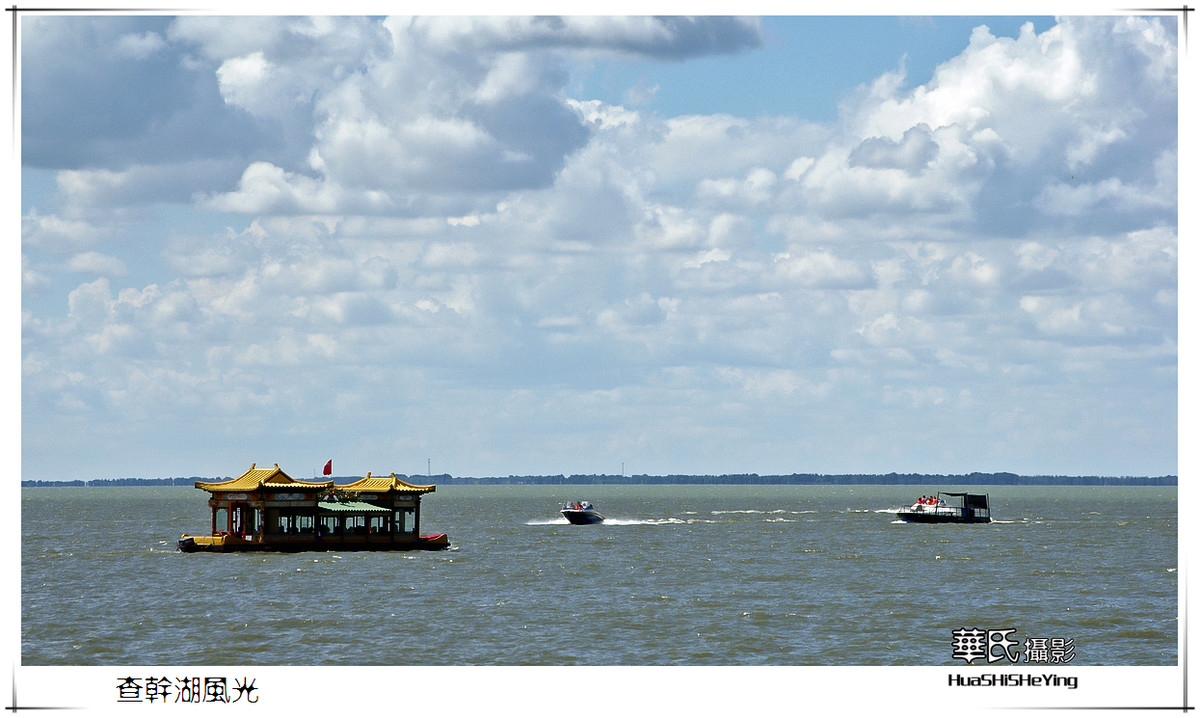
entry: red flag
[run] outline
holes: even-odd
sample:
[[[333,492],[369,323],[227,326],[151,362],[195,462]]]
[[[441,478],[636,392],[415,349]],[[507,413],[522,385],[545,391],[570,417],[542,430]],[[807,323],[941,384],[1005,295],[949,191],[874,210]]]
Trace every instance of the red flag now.
[[[325,465],[323,471],[323,475],[331,475],[332,471],[332,460],[329,460]]]

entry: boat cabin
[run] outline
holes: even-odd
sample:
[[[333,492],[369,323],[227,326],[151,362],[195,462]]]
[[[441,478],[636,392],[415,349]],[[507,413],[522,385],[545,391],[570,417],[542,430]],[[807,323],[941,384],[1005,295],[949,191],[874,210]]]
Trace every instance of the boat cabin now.
[[[258,469],[254,463],[240,478],[224,482],[196,482],[195,487],[210,493],[211,536],[183,536],[179,543],[180,550],[272,550],[382,550],[448,547],[448,540],[444,534],[432,537],[420,536],[420,497],[435,490],[435,486],[414,485],[397,478],[394,473],[387,477],[367,476],[351,484],[335,485],[333,481],[305,481],[292,479],[275,464],[272,469]]]
[[[898,518],[906,522],[929,523],[987,523],[991,521],[989,498],[987,494],[978,494],[954,492],[939,492],[936,497],[925,497],[906,509],[901,509],[897,514]]]

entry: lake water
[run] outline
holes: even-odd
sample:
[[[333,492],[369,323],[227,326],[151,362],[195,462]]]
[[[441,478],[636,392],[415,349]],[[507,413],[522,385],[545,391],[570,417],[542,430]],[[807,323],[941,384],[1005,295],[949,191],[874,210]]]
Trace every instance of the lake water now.
[[[922,494],[955,486],[621,486],[441,486],[422,502],[422,530],[450,534],[451,551],[399,553],[181,554],[174,547],[180,533],[202,533],[210,526],[206,492],[187,487],[31,488],[22,489],[21,662],[27,666],[179,665],[304,666],[369,665],[582,665],[965,666],[951,643],[955,629],[1015,629],[1008,637],[1071,640],[1074,666],[1169,666],[1178,664],[1177,500],[1175,487],[973,487],[990,494],[995,522],[985,525],[913,525],[897,522],[892,511]],[[601,525],[569,526],[556,511],[568,499],[590,499],[609,519]]]

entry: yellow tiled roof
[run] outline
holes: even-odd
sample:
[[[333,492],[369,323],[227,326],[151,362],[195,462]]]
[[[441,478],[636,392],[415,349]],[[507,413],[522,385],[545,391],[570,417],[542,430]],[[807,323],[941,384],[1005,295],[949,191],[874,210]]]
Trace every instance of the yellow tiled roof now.
[[[251,468],[239,478],[224,482],[195,482],[196,488],[211,491],[253,491],[264,487],[277,488],[308,489],[318,490],[327,489],[333,486],[333,481],[315,482],[300,481],[293,479],[281,470],[276,463],[272,469],[259,469],[253,463]]]
[[[406,493],[426,493],[435,491],[436,485],[415,485],[397,478],[394,473],[387,477],[373,477],[369,472],[366,477],[355,482],[339,487],[345,491],[358,492],[375,492],[382,493],[390,491],[396,491]]]

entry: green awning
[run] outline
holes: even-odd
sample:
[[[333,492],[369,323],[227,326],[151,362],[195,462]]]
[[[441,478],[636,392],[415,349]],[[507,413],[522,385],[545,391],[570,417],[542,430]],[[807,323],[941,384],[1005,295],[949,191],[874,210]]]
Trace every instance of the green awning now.
[[[386,514],[391,512],[391,508],[381,507],[363,502],[352,501],[344,502],[326,502],[322,501],[317,504],[319,510],[324,512],[343,513],[373,513]]]

